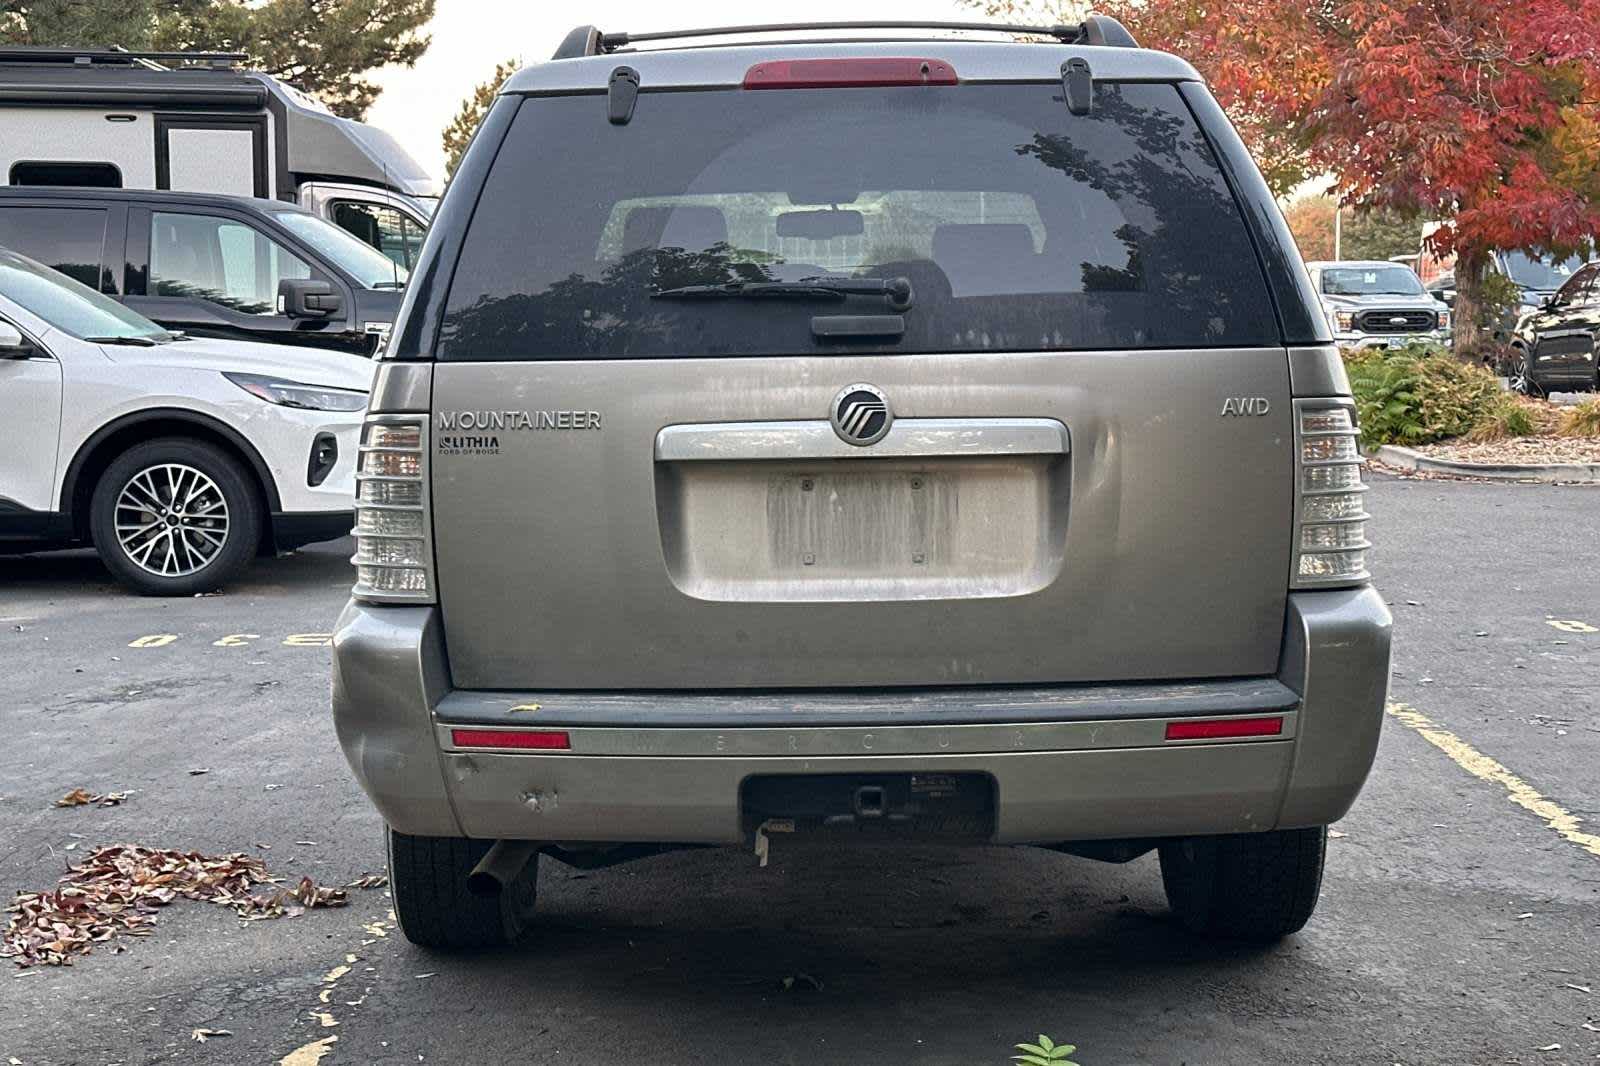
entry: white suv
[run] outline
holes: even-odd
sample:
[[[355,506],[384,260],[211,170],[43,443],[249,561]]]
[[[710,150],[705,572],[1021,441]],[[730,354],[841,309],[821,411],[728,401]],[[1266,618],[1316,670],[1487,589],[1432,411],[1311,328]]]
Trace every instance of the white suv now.
[[[372,374],[372,363],[358,356],[320,349],[183,338],[32,259],[0,249],[0,425],[5,427],[5,447],[0,450],[0,552],[93,543],[111,572],[139,593],[185,595],[215,589],[239,573],[256,554],[344,536],[351,526],[357,432]]]

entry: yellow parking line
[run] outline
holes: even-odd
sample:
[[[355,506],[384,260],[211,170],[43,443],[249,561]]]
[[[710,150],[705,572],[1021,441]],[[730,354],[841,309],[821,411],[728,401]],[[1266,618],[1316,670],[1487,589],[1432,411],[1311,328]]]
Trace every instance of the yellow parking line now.
[[[1480,779],[1503,786],[1512,802],[1541,818],[1550,829],[1596,858],[1600,858],[1600,836],[1582,831],[1580,819],[1544,796],[1499,762],[1481,753],[1463,740],[1404,703],[1389,703],[1386,708],[1390,716],[1415,731],[1467,771]]]

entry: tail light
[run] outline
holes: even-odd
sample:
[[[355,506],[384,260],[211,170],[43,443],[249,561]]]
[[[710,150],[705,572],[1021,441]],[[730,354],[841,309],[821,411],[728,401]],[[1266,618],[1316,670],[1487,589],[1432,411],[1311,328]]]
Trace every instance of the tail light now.
[[[427,468],[427,422],[416,416],[370,415],[364,425],[358,463],[354,565],[358,568],[354,597],[376,603],[432,603],[436,592],[428,503]]]
[[[1328,401],[1302,401],[1296,403],[1296,467],[1294,568],[1291,584],[1297,588],[1319,588],[1354,585],[1368,580],[1365,551],[1371,544],[1366,538],[1365,492],[1353,408],[1347,404],[1329,405]]]

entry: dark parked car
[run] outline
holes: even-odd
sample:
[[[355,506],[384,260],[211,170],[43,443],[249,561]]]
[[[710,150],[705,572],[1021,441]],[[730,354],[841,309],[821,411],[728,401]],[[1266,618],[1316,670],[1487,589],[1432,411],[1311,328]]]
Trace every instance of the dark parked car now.
[[[22,253],[116,299],[163,326],[197,336],[317,346],[370,354],[384,341],[398,310],[407,272],[393,260],[328,221],[289,203],[235,196],[114,189],[0,188],[0,246]]]
[[[1560,258],[1550,255],[1533,255],[1520,251],[1493,250],[1490,254],[1487,270],[1489,275],[1503,277],[1516,286],[1520,293],[1519,306],[1510,310],[1491,326],[1492,339],[1498,344],[1509,341],[1521,316],[1536,310],[1560,289],[1584,263],[1583,256],[1576,255]],[[1453,309],[1455,304],[1457,288],[1454,273],[1450,271],[1442,274],[1427,284],[1427,290],[1432,297]]]
[[[1575,272],[1557,292],[1520,318],[1512,338],[1510,362],[1507,370],[1512,388],[1529,395],[1542,395],[1550,391],[1585,391],[1600,388],[1600,373],[1597,369],[1597,333],[1600,329],[1600,262],[1591,262]]]

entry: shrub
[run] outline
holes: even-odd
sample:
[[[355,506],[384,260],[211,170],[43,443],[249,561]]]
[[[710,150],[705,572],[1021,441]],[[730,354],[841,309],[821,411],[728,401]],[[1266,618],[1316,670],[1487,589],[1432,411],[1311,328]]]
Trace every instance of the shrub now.
[[[1368,449],[1384,444],[1423,444],[1465,435],[1500,412],[1506,398],[1495,376],[1485,368],[1460,362],[1440,348],[1414,345],[1399,349],[1387,350],[1369,349],[1346,354],[1346,363],[1359,414],[1362,442]]]
[[[1538,432],[1539,426],[1533,410],[1527,403],[1509,395],[1502,395],[1500,402],[1479,421],[1466,436],[1471,441],[1496,441],[1514,437],[1530,436]]]
[[[1600,398],[1590,398],[1562,412],[1556,431],[1558,435],[1571,437],[1600,436]]]

